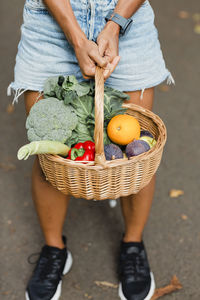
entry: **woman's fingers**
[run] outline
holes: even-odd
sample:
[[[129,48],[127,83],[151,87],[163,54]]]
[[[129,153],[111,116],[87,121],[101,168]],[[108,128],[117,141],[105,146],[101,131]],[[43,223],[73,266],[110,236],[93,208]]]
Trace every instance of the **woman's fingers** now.
[[[103,68],[107,68],[108,63],[107,58],[103,57],[100,53],[98,47],[96,43],[92,41],[87,40],[81,45],[83,46],[78,46],[75,48],[75,52],[81,71],[84,78],[87,79],[94,78],[96,65],[97,65]]]
[[[98,48],[97,47],[96,51],[92,50],[89,54],[90,58],[99,66],[103,68],[105,68],[107,65],[107,60],[103,57],[100,55]]]
[[[82,74],[85,79],[89,79],[94,78],[95,75],[95,71],[96,67],[94,63],[94,65],[90,64],[87,64],[89,65],[83,67],[82,72]]]
[[[83,67],[82,72],[83,76],[85,79],[89,79],[94,78],[95,74],[95,69],[96,67],[93,61],[92,60],[88,61],[88,64]],[[115,56],[111,63],[108,63],[107,61],[107,65],[103,68],[105,69],[104,74],[104,78],[105,80],[110,76],[117,66],[120,60],[120,58],[119,56]],[[106,57],[105,58],[106,60]]]
[[[90,77],[83,75],[85,74],[82,74],[84,79],[88,80],[92,78],[94,77]]]
[[[103,57],[100,53],[98,48],[96,44],[88,51],[88,56],[86,60],[85,58],[85,63],[82,70],[83,76],[85,79],[89,79],[94,78],[95,74],[96,65],[97,65],[105,69],[110,68],[109,64],[108,59],[107,57]]]
[[[115,57],[110,64],[110,68],[104,71],[104,76],[105,80],[108,78],[115,69],[117,66],[120,60],[120,56],[115,56]]]
[[[112,48],[107,48],[105,51],[105,58],[106,56],[110,63],[111,62],[112,62],[117,55],[118,57],[118,50],[114,47]]]

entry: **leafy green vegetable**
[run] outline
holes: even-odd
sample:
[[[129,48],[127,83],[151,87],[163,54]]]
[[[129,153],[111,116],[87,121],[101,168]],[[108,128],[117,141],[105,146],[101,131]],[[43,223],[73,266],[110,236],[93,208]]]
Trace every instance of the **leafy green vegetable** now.
[[[72,135],[67,139],[67,144],[70,145],[74,144],[78,142],[83,142],[87,140],[94,140],[95,113],[94,101],[95,91],[95,86],[94,81],[80,82],[80,84],[74,76],[58,76],[56,81],[55,77],[48,79],[45,83],[44,89],[44,93],[45,97],[52,95],[60,100],[63,100],[66,106],[72,106],[78,118],[78,124],[76,128],[72,131]],[[128,95],[122,92],[106,86],[104,88],[104,144],[110,143],[107,133],[106,129],[109,121],[113,117],[118,114],[122,114],[126,111],[122,106],[123,100],[129,99]]]
[[[66,106],[63,102],[55,98],[49,98],[36,102],[32,107],[26,121],[26,126],[27,130],[28,140],[32,142],[33,141],[45,140],[58,141],[64,144],[71,136],[73,131],[76,127],[78,123],[78,119],[71,105]]]
[[[57,85],[59,89],[58,81],[59,77],[51,77],[49,78],[45,81],[43,92],[44,92],[44,94],[45,98],[54,97],[56,97],[56,91]]]
[[[84,96],[89,94],[90,90],[90,85],[88,83],[84,82],[80,83],[77,85],[75,90],[77,94],[79,97]]]
[[[70,76],[66,76],[62,85],[62,88],[67,91],[67,90],[71,90],[75,89],[75,87],[78,83],[77,78],[76,80],[75,76],[71,75]]]

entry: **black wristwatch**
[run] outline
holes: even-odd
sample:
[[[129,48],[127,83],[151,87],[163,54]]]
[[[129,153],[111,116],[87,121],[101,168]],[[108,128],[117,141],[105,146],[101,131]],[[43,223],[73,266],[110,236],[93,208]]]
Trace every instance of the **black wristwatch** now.
[[[108,15],[105,18],[106,21],[112,21],[116,23],[120,26],[120,34],[123,35],[129,30],[132,24],[133,20],[131,19],[127,19],[112,11],[109,11]]]

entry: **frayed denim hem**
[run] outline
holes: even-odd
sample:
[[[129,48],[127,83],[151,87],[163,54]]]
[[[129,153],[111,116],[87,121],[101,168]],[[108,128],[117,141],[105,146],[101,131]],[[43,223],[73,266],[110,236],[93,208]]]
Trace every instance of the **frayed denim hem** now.
[[[35,91],[39,92],[39,94],[38,98],[42,95],[43,91],[43,88],[39,87],[41,88],[23,87],[25,86],[17,87],[14,82],[11,82],[8,87],[7,90],[7,96],[11,96],[14,95],[13,102],[12,100],[12,105],[13,105],[18,102],[19,97],[25,92],[29,90],[31,91]]]
[[[164,79],[156,83],[151,86],[148,86],[142,89],[140,98],[142,101],[143,97],[143,96],[145,89],[151,88],[156,86],[160,84],[165,81],[166,81],[167,84],[170,85],[172,84],[175,85],[175,81],[171,73],[169,72],[168,76],[166,77],[165,75]]]
[[[8,87],[7,90],[7,96],[11,96],[13,91],[14,95],[14,98],[12,102],[12,106],[13,105],[16,103],[18,103],[18,100],[21,95],[28,90],[40,92],[39,93],[38,99],[42,94],[43,92],[43,88],[39,87],[39,88],[26,87],[22,86],[21,87],[17,87],[13,81]],[[171,73],[169,72],[168,74],[163,77],[163,78],[156,82],[151,84],[144,87],[136,88],[130,88],[125,88],[122,90],[126,92],[131,91],[136,91],[141,90],[141,94],[140,98],[142,101],[145,89],[151,88],[156,86],[160,84],[166,80],[168,85],[174,84],[175,86],[175,81]],[[119,86],[116,86],[111,83],[107,85],[113,87],[111,88],[119,89]]]
[[[122,84],[120,82],[118,85],[114,84],[112,84],[112,79],[110,84],[110,82],[107,84],[106,82],[106,86],[107,85],[115,89],[117,89],[124,92],[128,92],[141,91],[141,95],[140,97],[141,101],[143,99],[144,91],[147,89],[152,88],[157,86],[163,82],[166,81],[167,84],[170,85],[172,84],[175,85],[175,81],[171,73],[168,71],[169,72],[162,77],[162,78],[155,82],[153,82],[150,84],[146,85],[142,87],[133,87],[133,85],[124,86],[123,89],[121,88]]]

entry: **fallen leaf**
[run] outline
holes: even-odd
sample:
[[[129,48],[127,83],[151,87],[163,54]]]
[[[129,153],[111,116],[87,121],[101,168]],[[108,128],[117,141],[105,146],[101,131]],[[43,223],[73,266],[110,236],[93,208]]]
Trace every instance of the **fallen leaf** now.
[[[80,290],[81,289],[79,284],[75,283],[74,282],[73,286],[75,289]]]
[[[16,232],[16,229],[14,227],[10,227],[9,230],[10,234],[12,234]]]
[[[95,284],[100,287],[105,287],[114,288],[118,288],[118,284],[114,284],[106,281],[95,281]]]
[[[183,190],[175,189],[171,189],[169,193],[169,194],[171,198],[176,198],[184,194],[184,191]]]
[[[182,289],[182,285],[181,284],[176,276],[177,275],[174,275],[171,280],[170,284],[164,287],[156,289],[154,294],[151,299],[151,300],[155,300],[163,296],[171,293],[178,290]]]
[[[184,19],[188,19],[189,17],[189,13],[187,11],[181,10],[183,11],[179,11],[178,16],[179,18]]]
[[[12,114],[14,111],[14,105],[10,104],[9,103],[6,110],[8,114]]]
[[[200,13],[196,13],[192,15],[193,20],[196,22],[200,22]]]
[[[11,171],[16,169],[16,166],[13,164],[8,162],[6,163],[0,163],[0,168],[1,168],[5,171]]]
[[[170,90],[170,86],[166,84],[162,84],[159,86],[159,90],[163,92],[168,92]]]
[[[12,292],[10,291],[5,291],[1,294],[6,295],[8,295]]]
[[[181,217],[183,220],[187,220],[188,218],[188,216],[187,216],[183,214],[182,213]]]
[[[197,34],[200,34],[200,24],[196,24],[194,28],[194,32]]]
[[[85,292],[84,296],[89,299],[92,299],[92,296],[91,296],[86,293]]]

